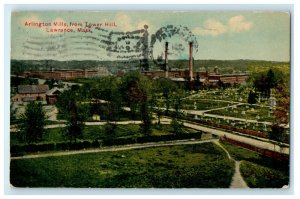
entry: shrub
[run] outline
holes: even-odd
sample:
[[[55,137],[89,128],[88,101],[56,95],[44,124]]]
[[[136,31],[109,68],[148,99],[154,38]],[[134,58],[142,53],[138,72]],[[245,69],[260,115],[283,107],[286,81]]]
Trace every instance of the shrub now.
[[[97,148],[101,146],[100,142],[98,140],[94,140],[91,145],[93,148]]]
[[[173,118],[171,122],[171,125],[173,129],[173,132],[177,135],[182,134],[183,132],[183,126],[184,128],[182,121],[181,123],[178,119],[174,118]]]
[[[241,168],[241,173],[249,187],[254,188],[281,188],[285,185],[289,184],[289,177],[284,172],[273,169],[256,164],[245,161],[242,161]]]

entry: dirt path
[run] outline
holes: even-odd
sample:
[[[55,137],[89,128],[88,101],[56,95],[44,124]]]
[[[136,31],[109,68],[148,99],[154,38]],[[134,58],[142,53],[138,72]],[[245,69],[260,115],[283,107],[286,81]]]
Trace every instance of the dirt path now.
[[[17,157],[11,157],[11,160],[20,159],[40,158],[45,157],[59,156],[70,155],[78,154],[97,153],[102,152],[119,151],[135,149],[149,148],[152,147],[171,146],[178,145],[197,144],[211,142],[217,141],[219,139],[210,139],[206,140],[179,140],[175,141],[157,142],[138,144],[134,144],[119,146],[106,147],[102,147],[97,149],[82,150],[74,151],[66,151],[60,152],[46,153],[40,154],[28,155]]]
[[[249,188],[244,180],[241,175],[240,170],[240,161],[235,161],[235,173],[232,180],[230,187],[231,188]]]
[[[240,162],[238,161],[236,161],[231,157],[229,153],[218,141],[214,141],[214,143],[223,149],[226,153],[229,159],[230,159],[235,161],[235,172],[232,178],[232,179],[231,183],[230,188],[249,188],[244,180],[241,175],[240,170]]]

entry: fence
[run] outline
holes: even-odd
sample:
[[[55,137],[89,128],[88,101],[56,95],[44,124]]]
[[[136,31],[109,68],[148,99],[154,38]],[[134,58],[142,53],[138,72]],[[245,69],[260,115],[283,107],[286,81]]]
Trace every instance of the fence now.
[[[266,149],[263,149],[249,144],[245,143],[230,139],[230,138],[221,137],[220,140],[220,141],[225,142],[242,147],[256,152],[264,156],[272,158],[279,160],[289,160],[289,155],[275,151],[270,150]]]

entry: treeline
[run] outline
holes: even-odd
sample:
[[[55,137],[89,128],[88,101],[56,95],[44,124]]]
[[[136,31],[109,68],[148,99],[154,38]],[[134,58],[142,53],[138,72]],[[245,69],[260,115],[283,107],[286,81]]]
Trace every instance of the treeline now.
[[[106,67],[111,73],[116,74],[120,70],[130,71],[131,70],[140,70],[143,65],[143,60],[112,61],[107,61],[85,60],[80,61],[78,60],[61,61],[53,60],[11,60],[11,70],[12,74],[25,71],[36,70],[49,70],[50,68],[61,69],[85,69],[99,67]],[[209,71],[213,71],[214,67],[217,65],[221,73],[231,73],[239,71],[244,72],[250,70],[252,66],[258,65],[263,67],[278,66],[276,65],[290,64],[286,62],[262,61],[258,60],[194,60],[194,70],[197,71],[203,68]],[[169,65],[170,69],[188,69],[188,60],[169,60]],[[151,60],[149,60],[149,70],[156,70],[161,68],[158,66]]]

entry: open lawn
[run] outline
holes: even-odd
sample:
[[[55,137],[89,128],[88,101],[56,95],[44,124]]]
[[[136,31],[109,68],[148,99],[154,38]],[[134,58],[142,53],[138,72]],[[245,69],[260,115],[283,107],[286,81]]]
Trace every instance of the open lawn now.
[[[247,102],[247,99],[249,91],[245,88],[241,87],[240,89],[234,88],[227,89],[223,90],[222,89],[210,90],[204,90],[198,91],[196,95],[192,96],[193,97],[189,98],[194,100],[197,99],[216,100],[222,100],[238,102]]]
[[[234,162],[228,158],[224,151],[216,145],[212,143],[205,143],[201,144],[173,146],[110,152],[91,154],[74,155],[54,157],[12,160],[10,168],[10,178],[12,186],[21,187],[97,187],[112,188],[110,187],[127,188],[133,187],[140,188],[148,188],[152,187],[161,188],[225,188],[229,187],[234,171]]]
[[[285,185],[289,184],[289,162],[285,161],[280,161],[265,157],[262,156],[252,151],[245,149],[226,143],[221,143],[228,151],[232,157],[236,160],[241,162],[240,170],[243,177],[249,187],[254,188],[280,188]]]
[[[194,110],[205,110],[219,108],[229,106],[235,104],[233,103],[227,102],[215,100],[195,99],[185,99],[182,104],[182,109]],[[196,109],[195,108],[196,106]]]
[[[267,107],[262,107],[251,105],[241,105],[234,108],[226,108],[218,110],[210,111],[206,113],[221,115],[235,117],[239,118],[255,120],[262,121],[274,122],[274,116],[272,115],[268,116],[269,108]]]

